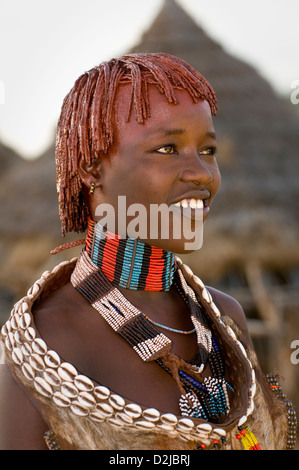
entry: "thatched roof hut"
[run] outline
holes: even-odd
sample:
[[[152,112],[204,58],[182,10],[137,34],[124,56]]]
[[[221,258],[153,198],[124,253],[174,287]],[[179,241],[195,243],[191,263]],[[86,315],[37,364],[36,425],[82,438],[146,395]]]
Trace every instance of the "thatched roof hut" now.
[[[299,216],[299,187],[298,183],[299,165],[299,120],[292,104],[277,95],[266,80],[251,66],[227,53],[222,46],[209,37],[205,31],[173,0],[166,0],[161,11],[148,30],[131,52],[167,52],[183,58],[200,71],[210,82],[216,91],[220,108],[215,124],[219,143],[218,159],[222,174],[222,187],[214,203],[213,210],[206,227],[204,246],[199,256],[202,270],[192,255],[189,263],[209,277],[221,276],[234,264],[242,264],[248,259],[256,258],[266,265],[284,269],[299,266],[299,239],[298,234]]]

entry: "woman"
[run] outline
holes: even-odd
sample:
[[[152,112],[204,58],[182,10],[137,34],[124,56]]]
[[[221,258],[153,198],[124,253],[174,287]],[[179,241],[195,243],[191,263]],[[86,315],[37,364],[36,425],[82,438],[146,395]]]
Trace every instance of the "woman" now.
[[[273,376],[266,380],[259,368],[240,305],[232,298],[203,284],[173,253],[190,253],[189,239],[184,228],[188,222],[195,239],[207,217],[220,184],[220,176],[215,156],[217,145],[212,118],[217,112],[216,97],[208,82],[194,69],[181,60],[166,54],[139,54],[125,56],[100,65],[79,77],[63,104],[57,132],[56,160],[57,164],[57,183],[62,233],[87,231],[84,247],[78,259],[63,263],[40,279],[14,308],[11,317],[1,330],[6,349],[6,366],[2,368],[1,447],[19,449],[169,449],[173,450],[216,449],[283,449],[294,445],[295,415]],[[153,221],[151,209],[163,205],[170,210],[161,219]],[[163,236],[162,223],[168,222],[168,237]],[[143,208],[142,216],[136,223],[136,207]],[[115,217],[106,218],[110,208],[115,209]]]

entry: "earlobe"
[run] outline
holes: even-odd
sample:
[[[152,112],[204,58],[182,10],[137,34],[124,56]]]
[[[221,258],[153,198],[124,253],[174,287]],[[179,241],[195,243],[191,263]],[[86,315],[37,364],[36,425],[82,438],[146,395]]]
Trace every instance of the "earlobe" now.
[[[78,168],[78,172],[81,179],[84,185],[90,190],[90,194],[92,194],[96,188],[101,186],[101,180],[102,174],[101,167],[101,163],[100,159],[93,160],[90,164],[86,162],[82,157],[79,162]]]

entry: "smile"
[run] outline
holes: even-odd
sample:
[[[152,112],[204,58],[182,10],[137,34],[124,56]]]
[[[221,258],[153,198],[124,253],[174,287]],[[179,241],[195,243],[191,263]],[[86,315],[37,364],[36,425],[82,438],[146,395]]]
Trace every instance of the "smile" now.
[[[175,206],[183,208],[188,208],[190,207],[192,209],[203,209],[204,207],[204,202],[202,199],[188,198],[189,199],[184,199],[174,204]]]

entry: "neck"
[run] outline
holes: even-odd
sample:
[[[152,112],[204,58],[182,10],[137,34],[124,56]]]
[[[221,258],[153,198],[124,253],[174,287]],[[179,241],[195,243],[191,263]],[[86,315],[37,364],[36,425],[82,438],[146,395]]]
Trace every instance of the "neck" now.
[[[129,238],[123,238],[106,230],[103,226],[89,219],[88,224],[88,233],[86,239],[86,250],[93,263],[99,267],[110,282],[115,285],[129,289],[135,290],[156,291],[169,291],[172,284],[176,267],[175,255],[171,252],[149,245],[137,239]]]

